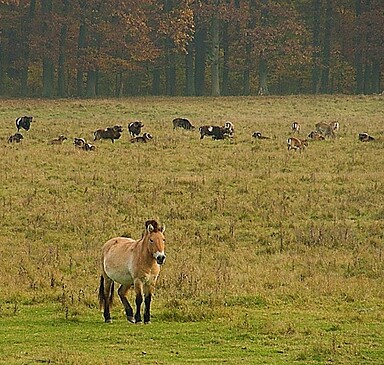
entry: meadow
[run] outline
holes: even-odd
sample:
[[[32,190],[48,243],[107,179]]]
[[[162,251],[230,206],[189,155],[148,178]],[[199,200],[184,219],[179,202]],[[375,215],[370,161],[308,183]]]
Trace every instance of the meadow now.
[[[384,157],[384,96],[288,96],[283,97],[169,98],[142,98],[99,100],[68,100],[4,99],[0,101],[0,289],[0,364],[186,364],[382,364],[384,360]],[[145,220],[154,218],[165,224],[167,260],[162,270],[152,305],[152,325],[132,325],[127,322],[117,295],[112,312],[113,324],[104,324],[97,300],[100,271],[100,248],[110,237],[121,236],[141,237]],[[286,143],[293,120],[301,123],[301,136],[307,136],[317,122],[339,120],[340,128],[336,139],[312,142],[304,152],[287,151]],[[221,125],[230,120],[235,126],[235,138],[217,141],[206,138],[199,140],[199,131],[172,130],[172,120],[177,117],[186,117],[197,127],[207,124]],[[95,141],[96,151],[82,151],[72,145],[73,137],[81,137],[93,143],[93,130],[121,124],[124,129],[122,137],[113,144],[109,141]],[[128,123],[140,119],[154,139],[146,144],[131,144],[126,129]],[[7,144],[7,137],[16,132],[15,118],[31,114],[35,120],[20,144]],[[356,136],[365,131],[376,138],[375,142],[361,143]],[[69,138],[61,145],[49,145],[47,141],[62,134]],[[272,138],[258,141],[251,137],[254,130]]]

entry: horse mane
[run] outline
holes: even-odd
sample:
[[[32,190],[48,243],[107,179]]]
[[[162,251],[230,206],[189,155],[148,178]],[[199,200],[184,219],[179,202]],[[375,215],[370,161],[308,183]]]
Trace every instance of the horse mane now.
[[[155,220],[147,220],[145,223],[145,227],[147,231],[149,225],[152,225],[154,229],[154,232],[156,232],[160,231],[160,228],[158,222]]]

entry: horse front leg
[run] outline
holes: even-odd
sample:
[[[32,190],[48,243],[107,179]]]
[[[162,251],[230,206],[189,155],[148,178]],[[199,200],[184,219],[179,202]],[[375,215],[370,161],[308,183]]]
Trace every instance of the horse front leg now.
[[[149,324],[150,322],[150,308],[152,295],[153,294],[149,293],[145,295],[145,300],[144,317],[144,324]]]
[[[127,299],[126,295],[129,289],[129,287],[122,285],[121,285],[118,290],[118,294],[123,305],[125,310],[126,316],[128,321],[132,323],[135,323],[135,320],[133,314],[133,310],[130,304]]]
[[[140,323],[142,322],[141,315],[141,305],[143,301],[143,285],[141,281],[140,280],[136,280],[134,285],[136,296],[135,302],[136,304],[135,323]]]

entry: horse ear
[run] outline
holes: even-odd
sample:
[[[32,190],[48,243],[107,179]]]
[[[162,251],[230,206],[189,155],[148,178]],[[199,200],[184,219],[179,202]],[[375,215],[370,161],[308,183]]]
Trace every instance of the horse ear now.
[[[164,233],[165,232],[165,228],[166,228],[164,223],[163,223],[161,228],[161,232]]]
[[[152,224],[148,224],[147,229],[148,232],[150,233],[154,231],[154,228]]]

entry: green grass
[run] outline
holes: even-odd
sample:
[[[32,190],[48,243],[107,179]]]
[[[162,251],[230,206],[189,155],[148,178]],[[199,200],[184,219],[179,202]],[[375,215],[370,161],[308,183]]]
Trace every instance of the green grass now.
[[[58,364],[180,364],[184,363],[273,364],[382,364],[384,356],[383,293],[384,191],[383,187],[384,107],[382,96],[292,97],[259,98],[139,98],[115,100],[2,100],[0,106],[0,175],[0,363],[9,364],[53,363]],[[146,219],[155,218],[166,224],[167,261],[162,270],[152,308],[153,320],[150,326],[128,325],[118,299],[112,310],[113,324],[104,324],[97,303],[100,246],[111,237],[121,235],[140,237]],[[125,129],[135,118],[143,121],[145,131],[155,135],[149,144],[131,144],[126,133],[114,145],[107,141],[96,142],[96,152],[76,150],[72,144],[73,137],[83,137],[92,142],[92,131],[121,123]],[[300,121],[304,136],[313,129],[316,122],[338,120],[341,128],[336,140],[311,143],[304,153],[288,152],[285,145],[293,120]],[[235,138],[223,141],[200,140],[198,131],[171,130],[174,117],[188,117],[194,125],[235,123]],[[21,144],[9,145],[6,138],[15,132],[15,118],[26,114],[34,115],[35,121]],[[359,132],[367,132],[378,139],[373,143],[361,143],[356,139]],[[69,139],[61,146],[48,145],[47,141],[64,133]],[[256,129],[273,139],[261,141],[251,138]]]

